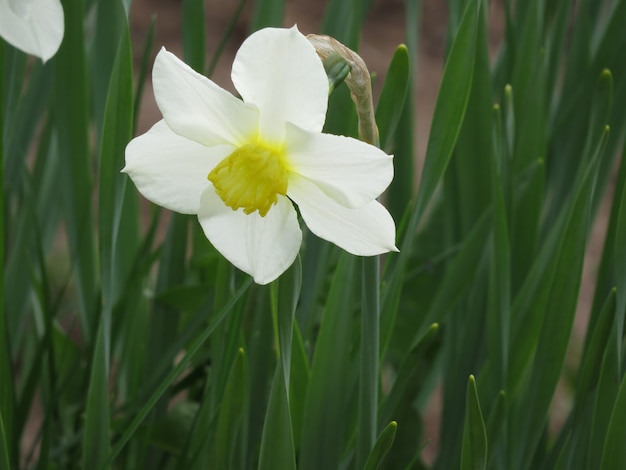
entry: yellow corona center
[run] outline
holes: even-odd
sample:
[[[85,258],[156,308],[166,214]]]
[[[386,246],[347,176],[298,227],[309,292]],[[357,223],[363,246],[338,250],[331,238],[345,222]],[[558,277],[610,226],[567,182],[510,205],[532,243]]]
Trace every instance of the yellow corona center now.
[[[216,192],[227,206],[235,210],[242,208],[247,215],[258,210],[260,216],[264,217],[273,205],[277,203],[277,194],[286,195],[288,182],[287,170],[280,152],[260,144],[254,143],[244,145],[238,148],[234,152],[224,159],[209,173],[208,178],[213,184]]]

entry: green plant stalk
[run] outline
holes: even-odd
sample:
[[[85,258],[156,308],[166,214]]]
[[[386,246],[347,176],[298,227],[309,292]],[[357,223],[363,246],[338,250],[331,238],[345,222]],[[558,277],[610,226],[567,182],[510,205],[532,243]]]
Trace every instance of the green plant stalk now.
[[[356,468],[363,468],[367,461],[376,441],[377,429],[378,389],[380,338],[380,300],[379,296],[380,274],[380,265],[379,256],[372,256],[362,258],[361,291],[361,330],[360,353],[360,374],[357,447],[356,452]],[[356,106],[359,119],[359,135],[360,139],[373,145],[379,146],[379,136],[375,118],[370,79],[357,81],[361,91],[357,91],[356,86],[351,89],[351,95]]]
[[[379,367],[378,363],[380,330],[379,322],[380,318],[379,279],[380,279],[379,256],[362,258],[361,289],[361,304],[360,375],[358,423],[357,438],[356,468],[363,468],[375,443],[377,434],[378,385]]]
[[[380,302],[379,295],[380,275],[379,256],[361,258],[361,325],[359,399],[357,425],[356,468],[363,468],[375,444],[377,433],[377,425],[380,327]],[[326,63],[337,56],[345,61],[349,66],[349,72],[344,80],[350,91],[350,96],[355,105],[358,118],[358,131],[360,140],[375,146],[380,145],[378,128],[376,122],[372,94],[370,74],[362,58],[356,53],[332,37],[321,35],[308,35],[308,39],[312,43],[321,59]]]
[[[4,84],[4,43],[0,42],[0,306],[0,426],[4,427],[0,438],[7,441],[0,445],[4,444],[7,460],[10,460],[12,428],[13,393],[11,375],[12,370],[10,356],[10,350],[6,327],[4,287],[4,268],[5,264],[4,255],[5,251],[4,198],[4,143],[3,139],[4,131],[4,102],[3,98]]]

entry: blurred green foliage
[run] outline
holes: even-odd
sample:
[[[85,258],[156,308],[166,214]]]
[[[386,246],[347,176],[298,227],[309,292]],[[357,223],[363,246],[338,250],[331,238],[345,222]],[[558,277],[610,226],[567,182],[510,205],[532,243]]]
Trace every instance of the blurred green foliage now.
[[[450,0],[446,61],[429,135],[425,160],[417,184],[414,87],[420,79],[418,45],[423,18],[421,0],[406,0],[406,41],[390,59],[376,113],[383,149],[395,155],[396,176],[386,197],[397,224],[399,253],[362,261],[307,233],[297,264],[271,286],[257,286],[227,263],[205,239],[194,219],[145,206],[121,170],[125,146],[134,134],[141,95],[154,50],[154,21],[147,37],[132,45],[128,19],[129,1],[65,0],[65,39],[57,55],[45,65],[0,42],[1,263],[3,267],[0,315],[0,468],[329,469],[479,469],[626,468],[626,402],[624,328],[626,313],[626,172],[624,140],[626,121],[625,0],[492,0]],[[220,44],[207,47],[204,1],[182,1],[184,57],[195,70],[212,73],[245,3],[240,2]],[[331,0],[318,28],[356,50],[374,1]],[[592,300],[580,303],[581,275],[591,231],[601,211],[609,219]],[[356,135],[356,116],[345,85],[331,94],[326,132]],[[256,1],[250,8],[249,29],[285,25],[285,0]],[[578,356],[567,357],[576,313],[589,318]],[[502,21],[505,33],[493,57],[488,34],[491,21]],[[487,15],[497,2],[503,7],[503,19]],[[144,54],[133,68],[132,50]]]

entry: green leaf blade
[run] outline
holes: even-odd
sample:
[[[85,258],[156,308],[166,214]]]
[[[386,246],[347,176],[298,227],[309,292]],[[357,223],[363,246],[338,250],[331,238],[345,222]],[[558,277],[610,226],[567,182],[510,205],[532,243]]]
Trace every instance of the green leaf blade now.
[[[487,460],[487,435],[478,397],[474,376],[470,376],[467,387],[465,424],[463,434],[461,465],[462,470],[481,470],[486,468]]]
[[[367,460],[364,467],[364,470],[377,470],[383,462],[386,456],[392,447],[396,432],[397,426],[396,422],[392,420],[379,435]]]

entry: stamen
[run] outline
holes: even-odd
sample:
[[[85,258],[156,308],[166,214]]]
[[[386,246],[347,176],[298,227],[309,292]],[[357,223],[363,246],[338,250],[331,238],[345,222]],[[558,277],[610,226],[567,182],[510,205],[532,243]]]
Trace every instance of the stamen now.
[[[251,214],[257,210],[260,216],[264,217],[273,205],[277,203],[277,194],[286,195],[288,178],[286,169],[280,152],[257,143],[245,145],[236,149],[232,154],[223,160],[209,173],[208,178],[213,184],[217,193],[227,206],[235,210],[242,208],[246,214]]]

